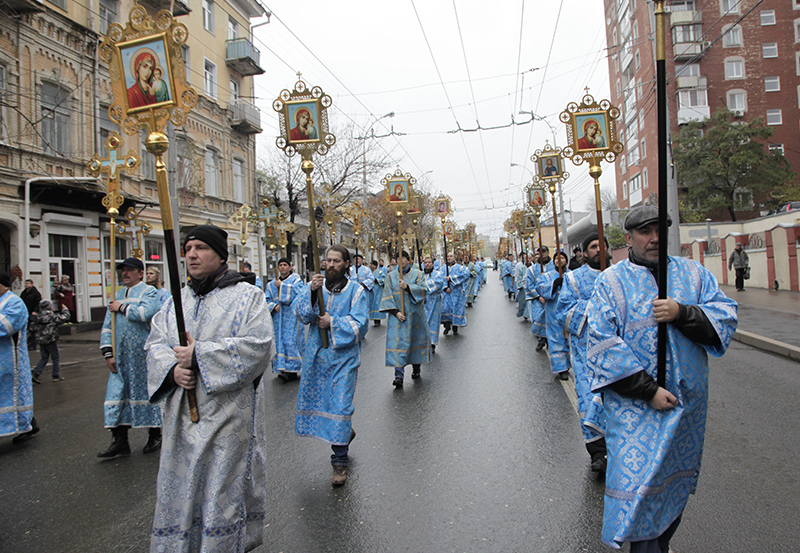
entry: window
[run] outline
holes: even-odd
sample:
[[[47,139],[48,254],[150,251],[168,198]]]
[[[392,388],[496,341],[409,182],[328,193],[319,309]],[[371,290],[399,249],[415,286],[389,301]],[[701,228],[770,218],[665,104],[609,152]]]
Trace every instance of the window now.
[[[2,142],[7,133],[5,126],[5,101],[6,79],[6,67],[0,64],[0,142]]]
[[[746,91],[737,89],[735,90],[731,90],[727,92],[727,108],[736,115],[738,111],[742,113],[747,110]]]
[[[638,49],[635,51],[634,58],[634,64],[635,70],[639,70],[641,66],[640,55]]]
[[[99,9],[100,31],[101,34],[107,34],[108,26],[112,23],[118,22],[118,2],[115,0],[99,0]]]
[[[216,65],[207,59],[204,59],[204,91],[207,96],[216,99]]]
[[[614,71],[615,73],[619,73],[620,68],[619,65],[619,55],[615,55],[611,57],[613,61]]]
[[[620,156],[620,162],[619,166],[621,174],[625,174],[627,168],[626,157],[624,154]]]
[[[645,110],[640,110],[639,113],[639,126],[640,130],[644,131],[645,119]]]
[[[182,56],[183,60],[186,79],[186,84],[191,84],[191,75],[190,50],[188,45],[182,45]]]
[[[640,142],[639,148],[640,154],[640,158],[643,159],[646,157],[646,142],[643,138]]]
[[[800,19],[796,19],[795,18],[793,27],[794,29],[794,37],[795,42],[800,42]]]
[[[50,234],[49,251],[49,257],[66,258],[78,258],[78,236],[71,236],[54,234]],[[125,259],[122,257],[118,259]]]
[[[700,71],[699,64],[695,63],[690,64],[685,64],[679,67],[676,72],[676,77],[696,76],[699,77],[700,75]]]
[[[695,42],[700,37],[700,29],[698,25],[678,25],[673,28],[673,43],[684,43]]]
[[[141,168],[142,180],[154,181],[156,180],[155,161],[155,156],[151,154],[146,150],[145,143],[147,136],[147,132],[141,132],[141,152],[140,154],[142,159]]]
[[[690,89],[690,90],[679,91],[679,108],[696,107],[702,107],[707,106],[707,95],[705,89]]]
[[[800,10],[800,0],[793,0],[793,9],[796,10]]]
[[[100,105],[98,118],[100,134],[100,143],[95,150],[102,152],[104,156],[108,156],[108,152],[104,145],[105,141],[113,131],[119,131],[119,126],[112,122],[108,113],[108,106]]]
[[[56,6],[65,11],[67,10],[66,1],[67,0],[49,0],[52,4]]]
[[[778,58],[778,50],[777,43],[764,43],[762,46],[762,54],[763,58]]]
[[[765,92],[771,92],[780,91],[780,76],[770,76],[764,78]]]
[[[782,109],[767,109],[766,112],[766,125],[782,125]]]
[[[238,80],[231,78],[230,81],[230,99],[232,102],[238,100],[240,96],[240,85]]]
[[[776,25],[775,10],[765,10],[760,12],[760,21],[762,26],[772,25]]]
[[[668,11],[672,12],[685,11],[694,11],[694,0],[674,0],[668,7]]]
[[[233,194],[235,202],[244,202],[244,191],[243,168],[243,162],[238,159],[234,159],[232,164],[233,186]]]
[[[615,83],[616,95],[619,96],[621,95],[621,83],[619,79],[617,79]]]
[[[648,169],[643,167],[641,175],[642,188],[648,188],[649,183],[648,174]]]
[[[782,144],[769,144],[768,148],[769,148],[770,153],[776,154],[779,153],[784,156],[784,145]]]
[[[724,30],[723,41],[723,47],[737,47],[742,45],[742,34],[741,27],[737,26],[731,26]]]
[[[725,79],[744,79],[744,62],[742,58],[726,58],[725,63]]]
[[[623,181],[622,186],[622,193],[623,199],[627,199],[628,197],[628,190],[627,181]]]
[[[617,29],[615,26],[612,30],[612,43],[613,47],[619,46],[618,45],[618,36]]]
[[[228,23],[228,40],[233,40],[238,38],[239,26],[238,22],[231,18],[229,18]]]
[[[69,92],[59,86],[47,83],[41,83],[41,131],[44,154],[69,156],[68,143],[69,121],[68,103],[69,99]]]
[[[740,14],[740,0],[721,0],[721,7],[722,15]]]
[[[213,150],[207,149],[205,153],[205,166],[206,194],[212,196],[218,196],[218,191],[217,183],[218,179],[218,158],[217,153]]]
[[[115,237],[115,256],[117,260],[122,260],[129,257],[129,250],[127,246],[127,240],[118,236]],[[107,261],[110,257],[110,240],[109,236],[103,236],[103,256]],[[51,250],[52,248],[52,241],[51,243]]]
[[[202,0],[203,20],[203,25],[205,29],[213,34],[214,32],[214,0]]]
[[[633,36],[634,40],[638,39],[639,38],[638,21],[634,21],[633,26]]]
[[[641,187],[641,182],[640,175],[638,174],[630,178],[629,188],[631,193],[636,191],[640,189]]]

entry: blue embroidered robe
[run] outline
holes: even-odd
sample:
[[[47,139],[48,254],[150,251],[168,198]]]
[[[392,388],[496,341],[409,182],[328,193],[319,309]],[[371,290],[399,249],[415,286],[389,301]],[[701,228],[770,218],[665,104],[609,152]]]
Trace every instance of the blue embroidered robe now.
[[[151,334],[145,346],[148,357],[148,390],[152,402],[163,402],[163,440],[157,484],[157,499],[151,541],[151,552],[186,553],[220,551],[237,553],[250,550],[261,543],[266,511],[266,472],[265,405],[262,378],[275,352],[273,328],[263,291],[244,281],[222,288],[216,288],[204,296],[197,296],[190,286],[182,287],[181,294],[186,330],[195,341],[195,353],[198,367],[196,391],[200,420],[196,423],[191,423],[185,389],[169,384],[168,377],[176,362],[173,348],[179,345],[174,302],[170,302],[153,317]]]
[[[586,365],[587,327],[587,306],[595,287],[600,271],[586,264],[575,270],[564,275],[564,282],[557,302],[556,317],[568,335],[570,359],[574,373],[579,415],[584,438],[587,443],[598,440],[605,435],[606,419],[600,394],[592,392]]]
[[[564,333],[564,328],[556,316],[556,306],[561,287],[554,286],[554,281],[560,276],[556,269],[540,275],[536,282],[536,291],[539,296],[545,299],[546,328],[551,369],[554,374],[566,371],[570,368],[569,346]],[[568,274],[569,269],[564,267],[564,275]]]
[[[536,289],[536,281],[542,273],[542,265],[539,263],[533,263],[528,269],[526,273],[526,282],[525,286],[526,292],[526,299],[530,304],[531,332],[538,337],[546,338],[546,318],[544,305],[539,300],[539,295]],[[544,272],[555,271],[555,266],[551,260],[544,268]]]
[[[160,305],[162,306],[171,298],[171,294],[168,289],[161,287],[163,288],[157,289],[157,295]]]
[[[441,320],[442,300],[443,292],[447,285],[447,283],[444,272],[433,269],[431,273],[424,273],[426,285],[425,313],[427,321],[430,342],[433,346],[438,344]]]
[[[471,303],[474,302],[477,277],[477,272],[474,263],[470,262],[467,267],[469,274],[469,278],[466,291],[467,303]]]
[[[112,348],[117,367],[117,373],[109,373],[107,388],[104,405],[104,428],[112,428],[122,425],[136,427],[161,427],[161,410],[158,406],[150,404],[147,386],[147,357],[144,346],[150,332],[150,321],[161,307],[156,288],[140,282],[132,287],[123,286],[117,292],[115,300],[127,306],[124,313],[107,311],[101,332],[100,347],[112,346],[111,317],[116,317],[116,343]]]
[[[373,272],[374,282],[372,290],[372,295],[370,307],[370,320],[379,320],[386,319],[387,315],[386,313],[380,311],[380,304],[382,297],[387,271],[385,267],[379,267]]]
[[[526,283],[526,279],[525,278],[528,268],[524,263],[518,262],[515,267],[515,275],[514,279],[515,285],[516,299],[518,304],[518,308],[516,313],[516,317],[521,317],[530,318],[530,303],[527,299],[527,295],[525,287]]]
[[[423,272],[413,265],[409,265],[403,277],[408,286],[401,294],[398,271],[392,271],[387,275],[380,310],[389,313],[386,342],[385,365],[392,367],[403,367],[409,364],[430,363],[430,341],[425,310],[427,283]],[[402,309],[407,319],[402,323],[394,314]]]
[[[469,278],[469,269],[456,262],[453,266],[449,267],[449,274],[450,280],[448,285],[450,289],[450,293],[445,292],[443,298],[442,311],[441,318],[442,322],[449,322],[454,326],[466,326],[467,322],[465,314],[466,297],[465,292],[465,285]]]
[[[311,304],[311,294],[318,295],[308,286],[304,287],[297,301],[295,312],[300,321],[309,326],[303,365],[303,372],[298,395],[295,430],[298,435],[315,437],[334,445],[347,445],[350,439],[352,415],[354,411],[353,402],[360,359],[361,342],[368,331],[369,319],[366,291],[357,282],[350,280],[340,292],[332,293],[323,285],[325,312],[331,316],[331,325],[328,331],[330,345],[327,349],[322,347],[321,332],[316,322],[319,316],[319,309],[316,303]]]
[[[27,347],[27,328],[29,317],[28,311],[22,299],[9,290],[0,297],[0,437],[7,436],[12,437],[31,430],[31,421],[33,417],[33,397],[30,362]]]
[[[501,273],[501,278],[503,282],[504,287],[504,291],[506,294],[515,292],[514,283],[514,269],[515,265],[513,261],[506,260],[502,262]]]
[[[273,373],[288,372],[300,373],[302,365],[302,353],[305,348],[305,330],[298,320],[294,313],[293,303],[296,299],[305,285],[297,273],[291,273],[281,284],[279,291],[274,279],[268,283],[265,293],[265,299],[270,313],[272,317],[275,336],[276,354],[273,360]],[[275,311],[279,305],[279,311]]]
[[[668,332],[666,388],[677,397],[679,405],[671,410],[655,411],[648,402],[623,397],[613,391],[610,384],[643,370],[656,379],[657,324],[653,316],[652,302],[658,295],[656,280],[647,268],[624,260],[601,273],[588,308],[587,364],[593,392],[603,392],[607,424],[606,440],[608,455],[602,541],[615,548],[624,542],[648,540],[658,537],[684,511],[690,493],[694,493],[699,473],[705,428],[708,399],[708,355],[721,356],[726,351],[737,325],[737,305],[721,291],[714,276],[697,262],[680,257],[670,257],[668,268],[668,295],[680,304],[699,305],[717,332],[720,346],[703,346],[694,342],[671,324],[667,325]]]

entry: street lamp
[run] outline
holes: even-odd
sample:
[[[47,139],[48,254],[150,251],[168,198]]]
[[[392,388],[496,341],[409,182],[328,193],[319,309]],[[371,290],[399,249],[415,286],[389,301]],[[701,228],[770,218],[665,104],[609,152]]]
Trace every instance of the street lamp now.
[[[559,200],[562,219],[562,240],[565,249],[568,249],[568,245],[569,243],[564,206],[563,193],[563,185],[559,189]],[[553,147],[557,149],[557,143],[555,129],[546,119],[532,112],[528,111],[520,110],[519,115],[530,115],[533,121],[534,120],[543,122],[550,128],[553,139]]]

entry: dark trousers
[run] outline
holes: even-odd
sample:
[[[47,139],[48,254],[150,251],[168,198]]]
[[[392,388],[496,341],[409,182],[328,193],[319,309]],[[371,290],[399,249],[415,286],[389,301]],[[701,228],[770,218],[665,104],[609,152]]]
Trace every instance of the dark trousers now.
[[[634,542],[630,542],[630,553],[669,553],[669,543],[677,528],[681,521],[682,513],[667,529],[662,535],[657,538],[650,540]]]
[[[745,268],[735,268],[735,286],[737,290],[744,290],[744,278]]]
[[[52,357],[52,377],[57,378],[60,373],[60,358],[57,341],[49,344],[40,345],[39,349],[41,357],[33,371],[34,375],[37,377],[42,373],[50,357]]]

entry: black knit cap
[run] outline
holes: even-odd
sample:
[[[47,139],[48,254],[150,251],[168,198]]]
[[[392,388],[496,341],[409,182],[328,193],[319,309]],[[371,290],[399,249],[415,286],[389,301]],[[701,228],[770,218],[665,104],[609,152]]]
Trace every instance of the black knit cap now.
[[[583,248],[583,251],[586,251],[588,247],[591,242],[599,239],[599,236],[597,232],[593,232],[587,236],[584,240],[582,244]],[[604,240],[607,250],[609,247],[608,240],[604,236]]]
[[[9,274],[4,271],[0,271],[0,285],[2,285],[8,288],[12,287],[11,286],[11,279]]]
[[[184,252],[186,249],[186,244],[191,240],[199,240],[205,243],[209,246],[225,261],[228,259],[227,234],[223,229],[213,225],[199,225],[190,230],[183,244]]]

